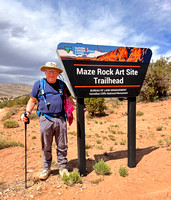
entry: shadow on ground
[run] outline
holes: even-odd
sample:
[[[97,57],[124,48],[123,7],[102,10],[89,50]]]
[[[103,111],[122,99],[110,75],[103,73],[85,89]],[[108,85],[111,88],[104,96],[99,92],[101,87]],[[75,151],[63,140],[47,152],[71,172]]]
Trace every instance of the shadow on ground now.
[[[100,154],[95,154],[94,157],[96,159],[86,159],[86,167],[87,175],[93,171],[93,166],[97,161],[102,160],[105,162],[110,160],[114,160],[126,158],[128,157],[128,152],[127,150],[123,150],[121,151],[112,152],[108,153]],[[153,146],[149,147],[140,149],[136,149],[136,164],[138,164],[144,156],[152,152],[153,151],[158,149],[160,147],[154,147]],[[69,171],[71,171],[75,168],[78,168],[78,159],[73,159],[68,162]]]

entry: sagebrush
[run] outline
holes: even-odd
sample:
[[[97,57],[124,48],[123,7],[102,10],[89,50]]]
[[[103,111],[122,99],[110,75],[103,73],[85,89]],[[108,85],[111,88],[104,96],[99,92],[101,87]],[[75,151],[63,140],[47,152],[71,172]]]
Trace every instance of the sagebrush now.
[[[4,128],[15,128],[19,127],[19,123],[17,121],[13,120],[8,120],[4,122]]]
[[[166,58],[162,57],[155,62],[150,63],[148,68],[147,72],[139,97],[141,101],[154,101],[164,96],[167,96],[167,93],[169,89],[170,84],[171,70],[171,62],[169,62],[169,58]]]
[[[0,137],[0,149],[9,148],[7,147],[16,146],[24,147],[24,145],[20,142],[11,141],[9,138],[4,138]]]
[[[125,167],[121,166],[119,169],[119,172],[120,176],[125,177],[128,175],[128,171]]]
[[[102,160],[100,161],[99,161],[96,163],[95,164],[93,167],[93,168],[97,174],[99,174],[106,175],[110,173],[111,168]]]
[[[70,186],[74,185],[76,183],[81,183],[82,180],[78,172],[76,171],[77,172],[73,172],[69,173],[69,176],[67,176],[64,172],[64,174],[62,178],[62,179],[65,183],[66,184]]]
[[[100,115],[104,115],[105,113],[106,106],[105,99],[103,98],[86,98],[85,100],[85,104],[86,104],[88,108],[88,112],[91,116]]]

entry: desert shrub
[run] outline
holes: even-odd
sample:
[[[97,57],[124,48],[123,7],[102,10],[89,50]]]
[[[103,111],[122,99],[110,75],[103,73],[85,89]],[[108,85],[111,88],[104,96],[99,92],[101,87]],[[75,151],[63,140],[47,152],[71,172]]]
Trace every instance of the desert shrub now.
[[[8,120],[4,122],[4,128],[14,128],[19,127],[19,123],[17,121],[13,120]]]
[[[163,143],[164,142],[160,139],[158,142],[159,145],[162,145]]]
[[[66,184],[70,186],[71,186],[76,183],[80,183],[82,181],[80,176],[78,172],[77,171],[75,172],[71,172],[68,177],[64,172],[64,176],[63,174],[62,179],[65,183]]]
[[[171,136],[167,138],[165,138],[166,145],[169,146],[171,145]]]
[[[88,149],[92,148],[92,145],[86,144],[85,147],[85,149]]]
[[[29,94],[28,95],[24,97],[19,97],[21,98],[18,97],[14,99],[8,101],[6,106],[8,107],[12,107],[14,105],[20,105],[21,106],[26,105],[30,97]]]
[[[136,114],[136,116],[141,116],[145,114],[141,111],[137,111]]]
[[[97,174],[99,174],[106,175],[110,173],[111,168],[102,160],[96,163],[95,164],[93,167],[93,168]]]
[[[20,142],[11,141],[9,144],[10,146],[14,146],[25,147],[23,146],[25,145]]]
[[[148,69],[140,94],[139,98],[143,101],[154,101],[159,98],[165,96],[166,96],[167,92],[169,88],[169,78],[170,74],[171,62],[167,61],[170,59],[168,58],[161,57],[160,59],[155,62],[150,63]]]
[[[104,179],[100,178],[97,178],[99,179],[92,180],[91,183],[92,184],[98,184]]]
[[[2,193],[4,189],[5,190],[7,187],[5,184],[5,181],[4,180],[0,180],[0,193]]]
[[[123,138],[120,142],[120,145],[125,145],[126,144],[126,140],[124,139]]]
[[[119,172],[120,176],[125,177],[128,175],[128,170],[124,167],[121,166],[119,169]]]
[[[29,117],[31,120],[35,120],[39,118],[36,113],[31,113]]]
[[[10,118],[11,116],[16,114],[17,112],[18,114],[18,110],[16,108],[12,108],[12,109],[8,111],[4,117],[3,116],[2,121],[4,121]]]
[[[96,140],[97,145],[98,144],[101,144],[101,140]]]
[[[17,146],[24,147],[24,145],[20,142],[11,141],[7,138],[4,138],[0,137],[0,150],[6,148],[13,146]]]
[[[74,131],[69,131],[68,134],[75,136],[78,134]]]
[[[5,107],[6,107],[7,102],[5,101],[6,102],[1,102],[0,105],[0,109],[4,108]]]
[[[94,116],[98,114],[99,115],[104,115],[105,113],[106,106],[105,103],[105,99],[103,98],[85,98],[85,103],[88,107],[88,113],[92,116]]]
[[[27,96],[21,97],[22,96],[18,97],[17,97],[13,99],[8,100],[10,101],[7,100],[1,103],[0,104],[0,108],[9,107],[13,107],[11,106],[17,105],[21,106],[26,105],[30,97],[29,94]]]
[[[156,131],[162,131],[163,127],[164,126],[158,126],[156,129]]]
[[[116,139],[113,135],[109,134],[108,136],[110,140],[115,141]]]
[[[97,145],[97,149],[103,149],[103,145]]]

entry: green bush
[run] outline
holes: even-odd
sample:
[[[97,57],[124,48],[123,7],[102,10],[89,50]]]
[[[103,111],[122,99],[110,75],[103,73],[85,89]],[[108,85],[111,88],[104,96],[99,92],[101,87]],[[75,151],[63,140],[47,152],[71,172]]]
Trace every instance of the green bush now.
[[[18,110],[16,108],[12,108],[12,109],[8,111],[6,115],[2,118],[2,121],[6,121],[5,120],[10,118],[11,116],[16,114],[17,112],[18,114]]]
[[[7,103],[7,107],[12,107],[14,105],[20,105],[21,106],[26,105],[30,97],[29,94],[27,96],[13,99],[14,100],[9,100]]]
[[[136,114],[136,116],[141,116],[145,114],[141,111],[137,111]]]
[[[120,145],[125,145],[126,144],[126,140],[124,139],[123,138],[120,142]]]
[[[17,121],[13,120],[6,120],[8,121],[4,122],[4,128],[14,128],[19,127],[19,123]]]
[[[11,107],[15,105],[17,105],[21,106],[26,105],[30,97],[28,93],[28,95],[23,97],[19,96],[21,97],[17,97],[14,99],[10,99],[8,102],[7,100],[1,103],[0,104],[0,108],[7,107]]]
[[[5,107],[6,107],[7,102],[1,102],[0,105],[0,109],[4,108]]]
[[[125,177],[128,175],[128,171],[125,167],[121,167],[120,166],[119,171],[120,176]]]
[[[162,131],[163,127],[164,126],[158,126],[156,129],[156,131]]]
[[[166,145],[169,146],[171,145],[171,136],[167,138],[165,138]]]
[[[11,141],[7,138],[4,138],[0,137],[0,150],[6,148],[13,146],[17,146],[24,147],[24,146],[21,142],[17,142]]]
[[[95,164],[93,167],[93,168],[97,174],[99,174],[106,175],[110,173],[111,168],[108,166],[107,167],[106,163],[102,160],[96,163]]]
[[[65,183],[66,184],[70,186],[71,186],[76,183],[80,183],[82,181],[80,176],[78,172],[77,171],[75,172],[71,172],[68,177],[64,172],[64,176],[63,174],[62,179]]]
[[[103,98],[85,98],[85,104],[87,105],[88,109],[88,113],[92,116],[99,115],[101,116],[105,114],[106,105],[105,104],[105,99]]]
[[[113,135],[109,134],[108,136],[110,140],[115,141],[116,139]]]
[[[170,74],[171,62],[167,61],[170,59],[168,58],[161,57],[160,59],[155,62],[150,63],[148,69],[140,94],[139,98],[143,101],[154,101],[157,99],[167,95],[167,92],[169,88],[169,78]]]
[[[36,113],[31,113],[29,117],[31,119],[29,120],[34,120],[39,119],[39,118]]]

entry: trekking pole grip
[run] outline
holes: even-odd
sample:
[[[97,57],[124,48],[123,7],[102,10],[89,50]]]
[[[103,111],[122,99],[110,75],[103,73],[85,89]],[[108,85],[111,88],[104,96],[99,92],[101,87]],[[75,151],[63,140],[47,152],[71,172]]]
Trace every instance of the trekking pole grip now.
[[[27,117],[27,113],[31,114],[30,113],[29,111],[25,111],[24,115],[27,119],[27,123],[26,121],[25,124],[29,124],[30,121],[28,115]]]

